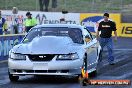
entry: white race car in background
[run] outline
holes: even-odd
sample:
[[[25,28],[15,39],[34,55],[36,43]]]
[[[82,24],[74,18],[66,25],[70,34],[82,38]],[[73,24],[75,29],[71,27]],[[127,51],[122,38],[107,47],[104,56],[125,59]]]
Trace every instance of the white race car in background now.
[[[32,28],[29,32],[24,38],[20,44],[16,45],[9,51],[8,66],[9,73],[9,77],[11,81],[17,81],[19,78],[19,76],[28,75],[50,75],[73,76],[77,76],[81,74],[81,69],[84,64],[88,66],[85,67],[88,69],[88,73],[90,73],[96,71],[100,51],[101,47],[97,41],[93,36],[84,26],[72,24],[46,24],[42,25],[38,25]]]

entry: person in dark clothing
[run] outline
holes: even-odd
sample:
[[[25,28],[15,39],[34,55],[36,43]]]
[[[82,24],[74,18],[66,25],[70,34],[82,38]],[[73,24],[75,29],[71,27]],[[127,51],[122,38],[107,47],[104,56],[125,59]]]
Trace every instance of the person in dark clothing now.
[[[56,8],[57,6],[57,0],[52,0],[52,8]]]
[[[6,19],[1,16],[2,14],[0,10],[0,35],[3,35],[5,33],[6,35],[7,31],[7,26]]]
[[[49,0],[43,0],[44,6],[45,6],[45,10],[44,11],[48,12]]]
[[[40,11],[44,11],[48,12],[49,0],[39,0],[40,10]],[[45,9],[43,9],[44,7],[45,5]]]
[[[110,65],[113,65],[114,63],[113,48],[112,35],[112,31],[114,31],[115,38],[114,36],[116,42],[117,40],[117,34],[116,29],[117,31],[116,27],[116,23],[112,21],[109,20],[108,17],[109,19],[109,14],[107,13],[105,13],[103,17],[104,17],[104,20],[99,23],[99,27],[98,28],[96,38],[97,36],[97,40],[99,40],[100,45],[102,49],[101,51],[100,58],[101,60],[102,56],[103,49],[106,45],[107,46],[108,52],[108,61]],[[99,37],[99,31],[101,31],[100,38]]]
[[[48,12],[48,8],[49,6],[50,0],[39,0],[40,10],[40,11],[44,11]],[[57,0],[52,0],[52,8],[56,8],[57,6]],[[45,5],[45,10],[44,8]]]
[[[39,0],[40,11],[43,11],[43,0]]]

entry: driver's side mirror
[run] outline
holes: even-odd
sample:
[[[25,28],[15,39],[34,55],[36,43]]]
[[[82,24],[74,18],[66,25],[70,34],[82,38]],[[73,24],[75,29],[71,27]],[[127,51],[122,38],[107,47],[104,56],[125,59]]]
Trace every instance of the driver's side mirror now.
[[[91,37],[90,39],[89,35],[86,35],[85,37],[85,41],[86,43],[91,41]]]

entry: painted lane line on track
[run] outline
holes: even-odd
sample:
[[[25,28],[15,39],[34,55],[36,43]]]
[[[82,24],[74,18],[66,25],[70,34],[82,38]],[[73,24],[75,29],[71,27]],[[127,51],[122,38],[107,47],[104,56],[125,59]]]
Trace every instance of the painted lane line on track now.
[[[114,50],[118,50],[121,51],[119,50],[124,51],[132,51],[132,49],[112,49]]]
[[[9,60],[1,60],[0,63],[4,63],[8,61]]]

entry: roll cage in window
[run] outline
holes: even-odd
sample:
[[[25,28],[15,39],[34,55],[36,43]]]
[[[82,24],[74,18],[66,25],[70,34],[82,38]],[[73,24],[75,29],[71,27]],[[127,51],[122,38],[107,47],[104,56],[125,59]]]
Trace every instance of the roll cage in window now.
[[[93,35],[89,32],[88,28],[84,27],[83,31],[84,37],[85,39],[85,36],[89,36],[92,41],[93,39]]]

